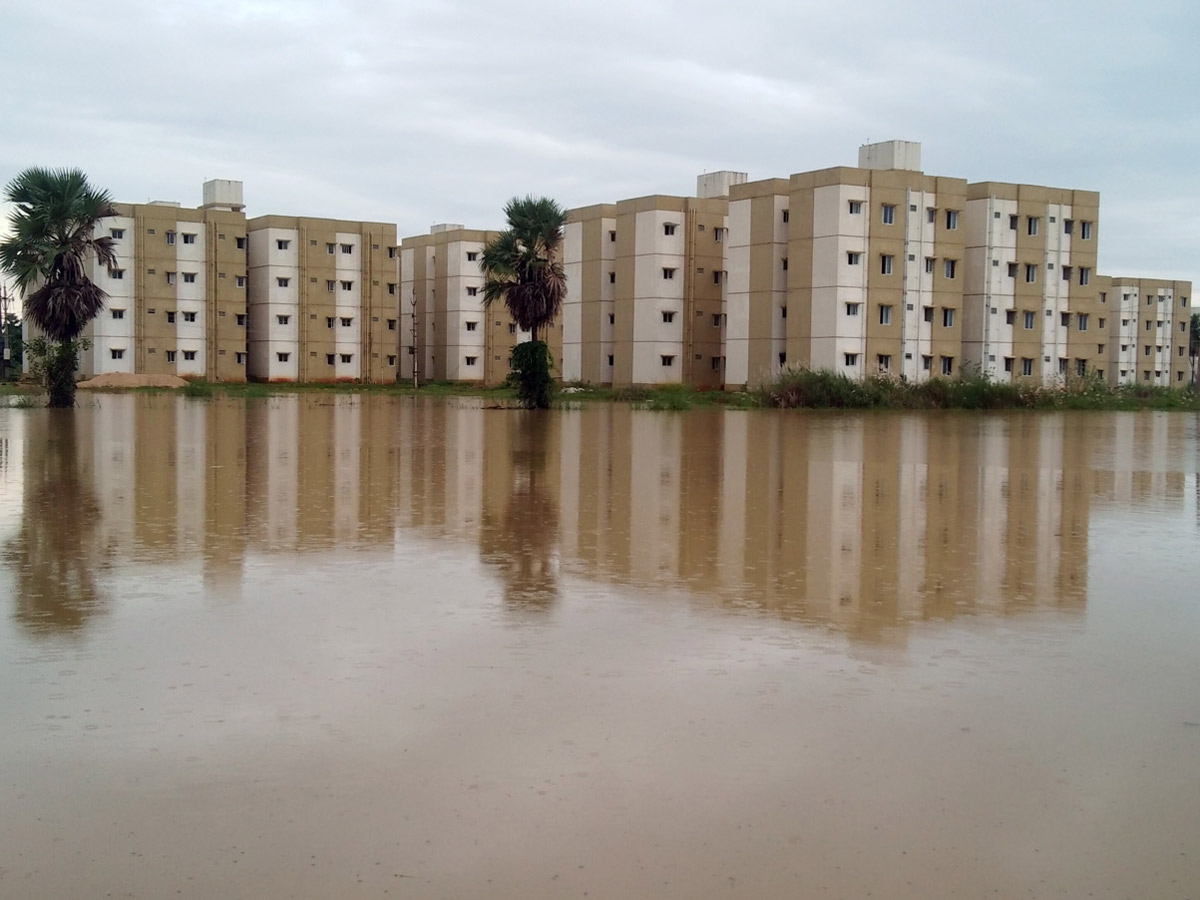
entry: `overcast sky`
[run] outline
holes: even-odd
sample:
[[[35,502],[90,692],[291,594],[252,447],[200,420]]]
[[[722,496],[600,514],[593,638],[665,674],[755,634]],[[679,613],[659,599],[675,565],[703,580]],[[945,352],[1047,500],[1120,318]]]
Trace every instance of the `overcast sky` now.
[[[437,221],[496,228],[504,201],[514,194],[547,194],[570,207],[655,193],[690,194],[701,171],[735,168],[756,179],[856,162],[860,143],[896,138],[922,142],[924,171],[972,180],[1016,181],[1101,191],[1100,271],[1200,280],[1200,80],[1195,61],[1200,15],[1198,0],[1045,0],[812,3],[805,0],[653,0],[464,2],[457,0],[338,2],[1,0],[0,180],[30,165],[80,167],[119,201],[174,200],[198,206],[205,178],[242,179],[249,216],[272,213],[397,222],[401,236],[423,233]]]

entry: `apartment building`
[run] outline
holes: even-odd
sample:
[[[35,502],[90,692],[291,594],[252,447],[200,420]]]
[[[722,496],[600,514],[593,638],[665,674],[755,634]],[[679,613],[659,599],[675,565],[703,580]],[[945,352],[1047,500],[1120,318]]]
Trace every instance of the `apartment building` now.
[[[395,226],[382,223],[268,215],[247,221],[249,377],[256,380],[309,382],[355,380],[377,383],[395,382],[399,366],[399,277]]]
[[[728,190],[746,179],[745,173],[722,171],[699,176],[696,197],[650,196],[570,211],[565,238],[564,263],[569,283],[563,318],[563,379],[621,386],[682,383],[701,388],[719,388],[724,382],[724,300],[726,284],[725,248],[728,236]]]
[[[484,246],[498,234],[494,231],[471,229],[459,224],[434,224],[429,234],[403,238],[400,250],[401,282],[401,378],[412,379],[415,364],[419,381],[455,381],[497,385],[507,377],[512,346],[531,337],[529,332],[519,330],[501,304],[486,310],[483,304],[483,275],[479,263]],[[553,339],[554,327],[546,338]]]
[[[1100,195],[1094,192],[1020,184],[982,182],[969,185],[967,207],[967,285],[963,353],[973,369],[997,381],[1031,381],[1048,384],[1096,373],[1107,374],[1113,319],[1108,313],[1107,294],[1096,274]]]
[[[1191,282],[1114,276],[1101,280],[1107,295],[1106,303],[1112,307],[1110,352],[1106,367],[1108,380],[1115,384],[1148,384],[1165,387],[1184,387],[1188,385],[1191,362],[1189,355]]]
[[[109,373],[168,374],[219,381],[245,381],[247,376],[246,314],[247,308],[246,222],[240,181],[214,180],[203,184],[203,206],[191,210],[173,202],[113,205],[117,215],[101,220],[98,231],[112,237],[118,262],[112,268],[102,267],[92,260],[90,278],[110,296],[106,306],[83,332],[91,346],[82,353],[80,374],[86,377]]]
[[[860,147],[858,168],[841,167],[793,175],[789,180],[788,255],[771,263],[787,270],[786,349],[778,364],[830,370],[854,377],[889,373],[915,381],[934,376],[954,376],[961,372],[966,181],[926,175],[920,169],[920,144],[896,141]]]

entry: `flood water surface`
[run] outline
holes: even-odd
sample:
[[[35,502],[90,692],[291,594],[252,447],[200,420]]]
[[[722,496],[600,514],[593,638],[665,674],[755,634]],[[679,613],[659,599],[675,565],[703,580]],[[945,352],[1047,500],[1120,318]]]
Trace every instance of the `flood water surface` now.
[[[1198,421],[1192,414],[846,415],[736,411],[649,412],[605,405],[539,415],[381,396],[297,396],[204,401],[162,396],[99,395],[72,413],[0,408],[0,897],[892,897],[1194,897],[1200,894],[1200,523],[1197,505]]]

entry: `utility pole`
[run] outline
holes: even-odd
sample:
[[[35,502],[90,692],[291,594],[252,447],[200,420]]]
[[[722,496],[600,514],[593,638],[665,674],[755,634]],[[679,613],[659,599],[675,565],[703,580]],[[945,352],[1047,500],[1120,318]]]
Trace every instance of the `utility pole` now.
[[[418,329],[416,309],[417,303],[416,291],[414,287],[411,293],[410,303],[412,310],[412,315],[411,336],[412,342],[410,348],[410,352],[413,357],[412,362],[412,376],[414,389],[418,388],[418,370],[417,337]]]

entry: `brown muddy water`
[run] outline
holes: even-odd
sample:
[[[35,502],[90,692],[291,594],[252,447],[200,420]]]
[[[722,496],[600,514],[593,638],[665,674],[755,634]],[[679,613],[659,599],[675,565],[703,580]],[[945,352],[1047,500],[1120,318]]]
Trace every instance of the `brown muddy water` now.
[[[541,415],[376,396],[210,400],[103,394],[72,413],[0,408],[0,896],[17,898],[164,897],[671,898],[1200,897],[1200,523],[1197,504],[1198,420],[1193,414],[847,415],[737,411],[648,412],[607,405]]]

